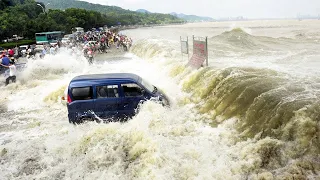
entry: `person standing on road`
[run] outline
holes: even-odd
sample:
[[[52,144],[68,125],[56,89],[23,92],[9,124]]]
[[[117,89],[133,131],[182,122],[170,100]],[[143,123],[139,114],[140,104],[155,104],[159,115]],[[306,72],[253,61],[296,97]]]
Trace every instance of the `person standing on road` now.
[[[50,46],[50,53],[51,55],[55,55],[55,48],[52,46]]]
[[[10,62],[9,66],[8,66],[1,64],[1,66],[8,68],[9,68],[10,71],[9,76],[6,80],[6,86],[8,85],[10,80],[12,80],[13,83],[17,82],[16,81],[16,67],[14,62]]]
[[[44,59],[44,57],[47,53],[46,47],[45,46],[40,55],[41,60],[43,57]]]
[[[21,53],[21,51],[20,51],[18,46],[17,45],[14,49],[14,58],[17,59],[20,57]]]

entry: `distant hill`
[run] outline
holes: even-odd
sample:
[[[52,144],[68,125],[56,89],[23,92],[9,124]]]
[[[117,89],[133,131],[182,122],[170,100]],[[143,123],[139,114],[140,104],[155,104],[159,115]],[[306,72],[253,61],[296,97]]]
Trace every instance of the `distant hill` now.
[[[169,13],[172,15],[182,19],[189,22],[193,22],[206,21],[214,21],[214,19],[210,17],[205,17],[193,15],[188,15],[180,13],[180,14],[173,12],[174,13]]]
[[[143,13],[149,13],[147,14],[151,13],[151,12],[144,9],[139,9],[137,10],[136,11],[136,12]]]
[[[193,22],[208,21],[214,21],[214,19],[210,17],[205,17],[193,15],[188,15],[181,13],[179,13],[179,14],[174,12],[169,14],[179,18],[189,22]],[[150,11],[143,9],[139,9],[137,10],[136,11],[136,12],[143,13],[151,13]]]
[[[46,8],[51,9],[60,9],[62,10],[70,8],[77,8],[96,11],[103,13],[117,12],[122,13],[129,13],[133,11],[126,10],[116,6],[108,6],[99,4],[95,4],[84,1],[72,0],[36,0],[39,2],[43,2],[44,4],[48,4]]]
[[[144,13],[133,11],[127,10],[120,7],[89,3],[89,2],[74,0],[38,0],[36,1],[41,2],[44,4],[48,4],[46,8],[49,9],[58,9],[62,10],[71,8],[75,8],[96,11],[106,15],[111,18],[117,21],[123,25],[126,24],[157,24],[180,23],[185,21],[175,16],[169,14],[153,13]],[[140,9],[145,12],[149,12],[148,11]]]

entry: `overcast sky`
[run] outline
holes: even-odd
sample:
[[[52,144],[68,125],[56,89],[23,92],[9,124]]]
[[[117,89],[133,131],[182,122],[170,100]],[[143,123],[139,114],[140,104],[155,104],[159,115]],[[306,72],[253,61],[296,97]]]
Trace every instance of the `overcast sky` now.
[[[81,0],[86,2],[108,5],[112,5],[121,7],[125,9],[135,10],[140,9],[145,9],[152,12],[168,13],[173,12],[213,17],[213,18],[232,17],[243,16],[249,18],[286,18],[297,17],[297,14],[318,16],[320,13],[320,0]]]

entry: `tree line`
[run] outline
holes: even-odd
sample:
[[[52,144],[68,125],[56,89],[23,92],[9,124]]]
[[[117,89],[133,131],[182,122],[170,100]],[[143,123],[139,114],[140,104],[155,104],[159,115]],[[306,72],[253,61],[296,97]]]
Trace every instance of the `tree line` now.
[[[50,9],[44,13],[42,8],[38,4],[44,7],[46,6],[42,3],[36,2],[33,0],[2,0],[0,3],[0,39],[4,39],[8,37],[12,37],[14,34],[25,37],[30,39],[34,39],[35,33],[38,32],[59,31],[63,31],[67,33],[70,33],[74,27],[82,27],[85,29],[89,29],[93,27],[113,26],[118,24],[125,25],[133,25],[171,23],[180,23],[184,21],[168,14],[157,14],[155,13],[151,14],[137,13],[125,10],[125,13],[110,12],[102,13],[95,11],[83,9],[71,8],[62,10],[56,9]]]
[[[90,10],[99,12],[106,15],[117,23],[120,22],[120,23],[125,25],[132,24],[138,24],[142,25],[146,24],[150,24],[173,23],[180,23],[184,21],[185,20],[180,19],[177,17],[169,14],[151,13],[144,13],[133,11],[127,10],[120,7],[115,6],[111,6],[96,4],[91,3],[83,1],[73,0],[39,0],[37,1],[42,2],[45,4],[49,4],[50,9],[60,9],[62,10],[70,8],[76,8]]]

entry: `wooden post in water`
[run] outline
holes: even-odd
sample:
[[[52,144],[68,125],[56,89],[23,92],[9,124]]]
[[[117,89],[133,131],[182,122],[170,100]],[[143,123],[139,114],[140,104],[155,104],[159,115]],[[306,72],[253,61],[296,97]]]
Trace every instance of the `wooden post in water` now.
[[[187,38],[187,48],[188,60],[189,62],[189,48],[188,39],[188,35]]]
[[[182,37],[180,35],[180,42],[181,50],[182,60],[183,62],[183,53],[182,46],[181,41],[182,43]]]
[[[206,37],[206,41],[205,39],[206,43],[206,64],[208,67],[208,44],[207,35]]]

